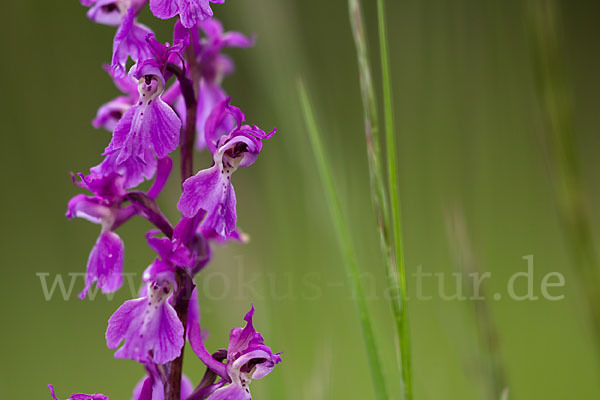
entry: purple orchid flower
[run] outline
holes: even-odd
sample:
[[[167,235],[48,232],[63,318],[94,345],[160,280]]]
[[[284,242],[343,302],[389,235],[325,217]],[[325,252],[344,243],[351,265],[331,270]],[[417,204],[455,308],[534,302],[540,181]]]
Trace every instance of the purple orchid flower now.
[[[184,328],[175,311],[168,300],[173,291],[173,283],[168,280],[155,280],[148,284],[147,296],[127,301],[113,314],[109,320],[106,335],[107,346],[111,349],[118,349],[115,354],[115,358],[127,358],[143,363],[152,362],[158,364],[164,364],[178,357],[184,344]],[[119,347],[124,340],[123,346]]]
[[[66,400],[107,400],[110,398],[107,396],[105,396],[101,394],[95,394],[91,395],[83,394],[73,394]],[[53,385],[49,384],[48,387],[50,389],[51,395],[54,400],[60,400],[56,397]]]
[[[115,128],[112,139],[103,155],[108,155],[114,152],[118,152],[115,162],[119,165],[130,159],[138,159],[145,163],[150,162],[148,155],[148,149],[153,153],[150,159],[155,155],[159,158],[165,157],[175,149],[178,145],[181,126],[181,121],[172,108],[160,98],[165,86],[165,81],[162,73],[156,64],[148,62],[136,70],[135,76],[138,80],[139,99],[138,103],[130,108],[123,116]]]
[[[95,167],[98,173],[105,174],[115,171],[127,177],[126,187],[132,187],[153,176],[156,166],[155,156],[162,158],[175,149],[178,141],[181,122],[174,111],[162,98],[165,83],[166,63],[171,62],[180,62],[180,53],[189,41],[189,34],[177,23],[174,30],[174,46],[160,44],[151,34],[144,38],[148,51],[153,57],[137,63],[132,69],[132,74],[121,77],[113,71],[112,75],[117,86],[124,92],[130,95],[124,99],[120,98],[102,107],[95,121],[98,125],[116,122],[112,139],[103,154],[107,157],[101,165]],[[168,96],[173,99],[176,93]],[[177,87],[171,93],[178,91]]]
[[[132,207],[121,208],[125,191],[123,184],[123,177],[113,174],[104,177],[91,174],[87,176],[80,174],[81,182],[73,180],[78,186],[83,187],[95,194],[95,196],[77,195],[70,200],[66,216],[70,219],[75,217],[82,218],[101,225],[101,232],[92,250],[88,259],[84,290],[79,294],[79,298],[84,298],[94,282],[97,282],[97,287],[101,288],[103,293],[109,293],[118,290],[122,284],[122,273],[124,246],[120,238],[113,230],[133,215],[134,211]]]
[[[113,138],[105,150],[104,155],[108,155],[114,152],[118,153],[115,163],[119,165],[130,159],[139,159],[146,164],[148,149],[159,158],[163,158],[177,147],[181,128],[181,121],[175,112],[162,98],[167,76],[167,62],[179,63],[181,59],[181,52],[189,42],[189,34],[177,23],[174,29],[174,43],[172,47],[168,43],[164,45],[157,41],[152,33],[145,36],[145,43],[150,56],[133,66],[130,73],[138,82],[138,101],[125,113],[116,126],[113,133]]]
[[[223,48],[230,47],[248,48],[254,45],[254,38],[249,38],[238,32],[225,32],[220,22],[215,19],[210,19],[198,23],[199,27],[205,34],[205,38],[199,38],[199,29],[192,29],[191,41],[196,55],[196,62],[199,72],[196,126],[197,137],[195,142],[197,150],[202,150],[206,147],[205,136],[205,125],[209,115],[215,106],[226,98],[227,96],[221,85],[223,78],[233,72],[233,63],[230,58],[220,53]],[[186,106],[181,95],[174,106],[183,121],[186,117]]]
[[[176,15],[180,15],[180,20],[185,28],[192,28],[199,22],[210,18],[213,16],[213,12],[210,6],[210,3],[219,4],[223,4],[225,0],[150,0],[150,9],[155,16],[161,19],[170,19]]]
[[[173,231],[173,239],[157,237],[158,231],[149,231],[146,236],[149,246],[159,255],[144,273],[143,280],[149,284],[140,291],[140,298],[125,302],[110,318],[106,335],[108,347],[115,350],[124,339],[125,343],[114,355],[118,358],[128,358],[141,362],[152,361],[157,364],[163,364],[179,356],[183,343],[184,328],[173,307],[174,299],[172,295],[177,287],[176,274],[177,268],[193,266],[198,258],[198,253],[189,250],[194,243],[195,232],[198,224],[197,219],[183,219]],[[199,313],[197,294],[195,288],[190,294],[190,305],[187,322],[190,326],[198,323]]]
[[[92,250],[88,259],[84,290],[78,296],[83,299],[95,281],[104,294],[119,290],[122,284],[122,274],[124,247],[120,237],[113,231],[138,212],[134,205],[122,206],[126,198],[126,187],[127,177],[112,171],[105,175],[98,173],[93,167],[88,175],[79,174],[80,181],[73,179],[75,184],[92,192],[95,196],[88,196],[81,194],[74,196],[69,202],[66,216],[70,219],[76,217],[86,219],[101,226],[101,232]],[[166,183],[172,167],[172,161],[168,158],[160,160],[155,181],[146,195],[151,198],[157,197]]]
[[[127,60],[131,57],[136,62],[151,58],[152,56],[150,49],[147,44],[146,39],[149,35],[153,35],[152,31],[147,27],[141,24],[135,23],[136,10],[135,6],[130,6],[127,10],[124,16],[115,35],[113,43],[113,48],[112,67],[114,68],[116,77],[125,75]]]
[[[111,76],[118,89],[126,95],[120,96],[106,103],[100,107],[94,120],[93,125],[96,129],[103,128],[108,131],[112,132],[121,118],[137,101],[139,96],[138,91],[138,82],[131,75],[116,76],[113,69],[108,66],[103,67]]]
[[[146,234],[148,245],[159,255],[143,274],[143,280],[148,282],[154,279],[165,279],[174,281],[177,267],[187,269],[191,275],[195,274],[207,264],[211,256],[210,248],[207,242],[197,230],[201,218],[183,218],[175,228],[173,232],[173,239],[158,237],[159,231],[153,230]],[[200,314],[197,290],[194,286],[190,296],[187,318],[187,326],[192,326],[198,323]],[[171,297],[169,301],[173,306],[175,298]],[[143,290],[140,295],[146,295]]]
[[[249,385],[253,379],[259,379],[269,374],[277,363],[281,362],[280,353],[273,353],[271,349],[264,344],[264,340],[261,334],[257,332],[253,326],[252,320],[254,312],[253,306],[244,318],[247,323],[244,328],[236,328],[231,331],[227,355],[227,365],[222,365],[217,362],[216,373],[223,374],[223,366],[226,374],[223,380],[217,383],[213,388],[218,387],[206,400],[251,400]],[[209,367],[214,366],[215,360],[205,360],[207,355],[212,358],[204,347],[199,325],[195,325],[191,327],[190,342],[194,351]]]
[[[239,168],[247,167],[255,161],[262,147],[262,140],[268,139],[275,133],[275,129],[267,134],[256,126],[242,125],[245,117],[239,109],[230,105],[228,98],[214,108],[207,122],[206,139],[209,148],[213,154],[214,166],[201,171],[186,180],[183,185],[183,192],[177,205],[179,210],[187,217],[194,217],[202,210],[207,213],[200,226],[200,230],[205,237],[221,240],[226,240],[240,236],[236,229],[236,199],[234,189],[231,183],[231,175]]]
[[[200,319],[200,310],[198,296],[196,287],[194,287],[190,296],[186,322],[187,326],[192,326],[198,323]],[[148,277],[153,274],[162,275],[168,279],[176,279],[170,268],[158,269],[160,266],[164,267],[164,264],[157,264],[153,263],[143,272],[143,281],[147,282],[152,279]],[[148,286],[144,284],[140,289],[139,293],[140,297],[148,297]],[[176,298],[172,295],[169,299],[169,304],[173,306]]]

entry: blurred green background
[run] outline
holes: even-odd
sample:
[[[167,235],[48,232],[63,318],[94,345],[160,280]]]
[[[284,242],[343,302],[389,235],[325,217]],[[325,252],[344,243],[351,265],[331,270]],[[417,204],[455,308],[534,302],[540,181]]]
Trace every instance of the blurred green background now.
[[[506,296],[489,304],[499,331],[499,348],[506,367],[512,400],[600,399],[600,372],[574,266],[569,258],[543,150],[544,118],[536,95],[527,1],[442,1],[396,0],[387,2],[398,146],[407,269],[450,274],[455,268],[445,218],[447,207],[458,204],[463,211],[479,269],[493,273],[485,286],[489,293],[504,293],[510,275],[527,269],[523,256],[534,254],[536,295],[544,274],[555,270],[565,275],[564,300],[513,301]],[[226,347],[229,329],[240,325],[252,301],[257,309],[255,322],[274,351],[283,351],[283,362],[268,378],[252,383],[254,399],[371,399],[373,394],[358,322],[297,99],[296,78],[304,76],[319,120],[363,270],[370,275],[365,279],[393,398],[399,398],[390,313],[384,294],[383,268],[369,194],[358,72],[345,0],[230,0],[213,8],[227,29],[258,34],[255,49],[230,51],[237,65],[237,73],[225,80],[224,87],[253,123],[278,129],[255,165],[235,174],[239,223],[252,239],[249,245],[232,244],[216,250],[213,265],[198,278],[203,326],[210,331],[209,350]],[[100,65],[110,60],[113,28],[91,24],[78,1],[16,1],[4,3],[0,30],[3,43],[1,118],[2,122],[2,267],[0,355],[0,398],[49,398],[46,385],[53,382],[61,399],[73,392],[101,392],[115,399],[128,399],[143,369],[134,362],[114,359],[103,338],[107,319],[130,294],[126,286],[111,300],[99,295],[94,301],[54,297],[46,302],[37,273],[63,274],[82,272],[99,228],[82,220],[68,221],[64,216],[68,199],[77,192],[67,172],[84,171],[101,160],[99,155],[111,136],[89,124],[98,106],[118,94]],[[418,300],[409,300],[413,349],[415,399],[484,399],[483,381],[471,356],[480,351],[467,301]],[[574,109],[574,124],[584,187],[591,208],[591,227],[599,227],[600,115],[598,3],[586,1],[561,2],[566,64]],[[137,219],[118,230],[126,245],[125,272],[140,272],[154,259],[142,236],[150,225]],[[375,1],[363,1],[373,60],[377,55]],[[174,182],[161,197],[160,204],[173,220],[179,188]],[[169,23],[157,22],[146,12],[140,20],[154,28],[160,40],[169,40]],[[203,366],[188,349],[184,371],[198,382]],[[197,169],[210,165],[204,154],[196,159]],[[434,293],[437,283],[429,279],[424,291]],[[414,294],[415,279],[408,277],[409,296]],[[80,277],[73,289],[77,294],[84,285]]]

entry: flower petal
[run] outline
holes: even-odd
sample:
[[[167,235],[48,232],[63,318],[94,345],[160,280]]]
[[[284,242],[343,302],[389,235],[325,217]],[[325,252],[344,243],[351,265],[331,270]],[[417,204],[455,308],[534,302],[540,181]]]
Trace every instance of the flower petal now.
[[[90,169],[90,172],[104,176],[116,173],[124,177],[123,188],[131,188],[136,186],[145,180],[152,179],[157,168],[157,161],[152,151],[147,149],[143,159],[138,157],[128,159],[121,163],[116,163],[120,152],[117,150],[106,150],[104,154],[106,156],[103,162],[96,166]]]
[[[175,0],[178,4],[181,24],[186,28],[192,28],[199,22],[212,17],[213,13],[209,5],[209,0]]]
[[[234,231],[237,217],[235,208],[236,204],[235,193],[230,181],[230,174],[221,169],[216,163],[213,167],[199,172],[185,181],[183,185],[183,192],[178,203],[178,209],[187,217],[192,217],[202,210],[206,211],[207,215],[200,225],[200,230],[209,235],[213,233],[224,239],[228,239]]]
[[[180,355],[184,342],[184,328],[172,306],[168,303],[167,299],[170,294],[168,282],[158,283],[154,282],[149,286],[148,297],[141,298],[127,301],[110,317],[106,334],[107,346],[112,349],[117,349],[123,340],[125,344],[115,352],[115,358],[127,358],[141,362],[146,362],[150,360],[157,364],[162,364],[171,361]]]
[[[80,394],[74,394],[66,400],[107,400],[110,398],[108,397],[97,393],[92,395]],[[53,385],[49,384],[48,387],[50,389],[51,395],[54,400],[60,400],[56,397]]]
[[[172,168],[172,161],[170,157],[166,157],[158,160],[156,178],[151,188],[148,190],[147,195],[152,198],[156,198],[161,192],[167,182],[171,172]]]
[[[253,304],[251,309],[244,318],[246,325],[244,328],[236,328],[231,331],[228,349],[228,360],[234,360],[238,355],[246,350],[252,340],[258,338],[262,340],[262,336],[254,330],[252,319],[255,310]]]
[[[66,214],[67,218],[71,219],[75,217],[85,219],[96,224],[102,224],[102,219],[109,216],[111,212],[109,208],[105,205],[97,198],[93,198],[82,194],[78,194],[71,199],[68,204],[68,209]]]
[[[276,364],[281,361],[281,357],[277,354],[273,354],[267,346],[259,346],[262,348],[243,354],[242,356],[235,360],[232,367],[246,373],[251,373],[251,379],[259,379],[267,375],[272,371]]]
[[[234,384],[232,383],[217,390],[210,396],[209,396],[207,400],[251,400],[251,397],[249,389],[240,385]]]
[[[89,10],[87,13],[87,17],[91,20],[96,23],[112,26],[118,26],[123,19],[123,16],[121,6],[122,1],[116,0],[98,0]]]
[[[120,237],[115,233],[110,231],[106,231],[101,233],[89,256],[85,281],[85,288],[79,295],[80,299],[84,299],[93,283],[97,281],[97,287],[101,288],[102,293],[109,293],[114,292],[122,286],[122,272],[124,253],[124,247]]]
[[[149,376],[145,376],[138,382],[134,388],[133,393],[131,400],[153,400],[153,391],[152,378]],[[164,393],[163,396],[164,398]]]
[[[183,184],[183,191],[177,206],[184,216],[191,218],[197,215],[201,208],[206,209],[213,209],[216,202],[213,199],[213,193],[215,189],[219,187],[220,181],[220,172],[218,166],[215,165],[210,168],[200,171],[195,175],[187,179]]]
[[[131,400],[164,400],[164,386],[159,378],[153,378],[150,376],[145,376],[138,382],[133,391],[133,395]],[[185,400],[190,396],[194,389],[194,388],[190,380],[184,375],[182,375],[181,392],[181,400]]]
[[[113,131],[122,117],[133,105],[135,101],[128,97],[120,96],[102,105],[98,110],[96,116],[91,124],[97,129],[102,128],[110,132]]]
[[[119,151],[116,162],[120,164],[131,158],[139,158],[145,161],[146,149],[151,149],[158,158],[164,158],[176,148],[178,144],[181,126],[181,122],[172,108],[158,96],[155,101],[131,107],[121,119],[115,129],[112,140],[105,152]]]
[[[161,19],[169,19],[173,17],[178,14],[179,10],[177,1],[173,0],[150,0],[150,9],[154,16]]]
[[[246,118],[239,108],[229,105],[230,99],[228,96],[214,107],[207,118],[205,126],[205,141],[210,151],[214,155],[222,137],[231,133],[236,127],[240,128],[242,123]]]
[[[151,30],[145,26],[134,22],[135,16],[135,7],[131,6],[127,11],[115,35],[113,43],[113,49],[112,66],[115,71],[115,75],[119,77],[125,75],[127,61],[130,56],[136,62],[145,59],[150,58],[151,54],[145,39],[149,35],[153,34]]]

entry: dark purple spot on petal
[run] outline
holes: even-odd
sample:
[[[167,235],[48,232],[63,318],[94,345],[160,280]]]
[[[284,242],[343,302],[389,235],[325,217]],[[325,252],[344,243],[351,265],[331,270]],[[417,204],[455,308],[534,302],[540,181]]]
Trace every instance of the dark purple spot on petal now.
[[[108,3],[110,4],[103,5],[101,8],[102,11],[106,13],[111,13],[117,11],[118,11],[118,5],[117,7],[116,3]]]
[[[109,113],[110,117],[116,120],[120,120],[122,116],[122,112],[118,110],[114,110]]]

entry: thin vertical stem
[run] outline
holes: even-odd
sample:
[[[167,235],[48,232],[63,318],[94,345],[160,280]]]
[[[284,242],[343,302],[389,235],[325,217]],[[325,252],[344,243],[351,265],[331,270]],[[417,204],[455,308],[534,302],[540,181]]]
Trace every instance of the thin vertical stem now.
[[[167,68],[176,75],[179,82],[186,107],[186,121],[183,131],[183,135],[180,146],[181,158],[181,184],[193,174],[193,161],[194,145],[196,133],[196,122],[197,100],[195,92],[196,82],[192,82],[179,67],[173,64],[168,64]],[[187,272],[182,269],[177,269],[177,276],[178,289],[174,295],[175,300],[174,307],[184,327],[184,335],[186,335],[186,329],[187,317],[190,299],[194,286],[193,278]],[[168,379],[167,385],[165,385],[165,400],[180,400],[182,372],[182,367],[184,355],[184,348],[183,346],[180,356],[176,359],[169,363],[167,367]],[[195,62],[195,55],[193,50],[193,46],[189,45],[187,51],[188,60]]]
[[[396,323],[401,334],[399,335],[400,343],[399,343],[402,362],[402,373],[405,385],[404,389],[407,400],[412,400],[410,341],[406,300],[407,296],[401,221],[401,215],[397,171],[397,163],[392,94],[392,86],[389,65],[388,46],[386,28],[384,0],[377,0],[377,7],[381,63],[382,77],[386,144],[388,189],[389,191],[394,250],[397,265],[397,269],[392,273],[397,274],[395,281],[399,283],[400,311],[396,318]]]
[[[374,202],[378,216],[378,221],[382,236],[387,239],[388,208],[387,197],[382,171],[380,152],[379,127],[377,107],[377,103],[372,82],[372,77],[368,51],[366,34],[359,0],[348,0],[349,6],[350,18],[357,54],[362,99],[364,115],[365,135],[371,183],[371,189],[374,196]]]
[[[383,400],[388,398],[384,377],[380,362],[372,324],[359,275],[358,261],[346,222],[342,212],[341,205],[335,186],[332,172],[328,164],[310,102],[303,83],[299,80],[298,89],[302,108],[310,139],[315,155],[319,172],[331,213],[337,238],[340,246],[347,274],[352,287],[353,297],[355,299],[370,367],[376,399]]]
[[[398,289],[401,285],[398,278],[396,258],[393,251],[389,213],[389,208],[386,189],[382,171],[380,152],[379,130],[377,101],[374,92],[366,35],[361,8],[359,0],[348,0],[350,18],[357,54],[365,127],[365,133],[371,192],[379,229],[381,249],[386,263],[386,271],[387,285],[392,296],[391,301],[392,311],[395,323],[396,346],[396,357],[401,376],[401,383],[404,389],[406,385],[403,374],[402,352],[399,345],[403,334],[402,313],[402,298]]]
[[[183,74],[178,76],[178,77],[186,106],[186,121],[184,129],[184,134],[181,143],[180,151],[181,153],[181,180],[182,184],[188,178],[193,175],[193,159],[196,125],[197,103],[194,89],[195,85]]]
[[[184,339],[187,335],[187,317],[190,299],[194,286],[192,277],[182,269],[178,269],[176,278],[178,285],[178,290],[174,295],[175,297],[174,308],[184,328]],[[165,400],[181,400],[182,367],[183,363],[185,346],[183,345],[180,356],[168,364],[167,368],[168,380],[165,386]]]

